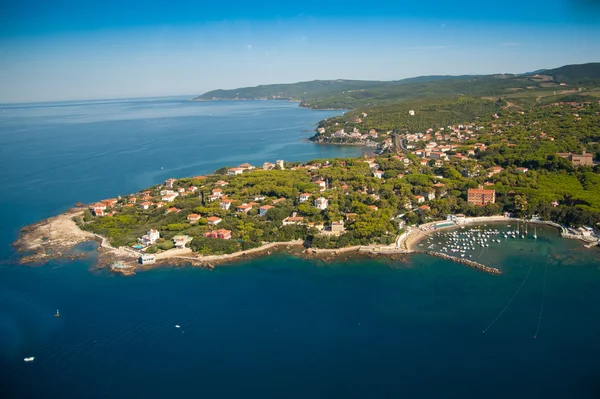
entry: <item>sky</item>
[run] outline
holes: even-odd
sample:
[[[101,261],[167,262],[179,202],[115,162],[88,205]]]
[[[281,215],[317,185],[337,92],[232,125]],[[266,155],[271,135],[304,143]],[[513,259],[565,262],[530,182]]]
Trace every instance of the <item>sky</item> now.
[[[5,0],[0,3],[0,102],[27,102],[181,95],[198,95],[210,90],[321,79],[393,80],[417,76],[504,73],[519,73],[565,65],[600,61],[600,0],[509,0],[489,2],[478,0],[448,1],[444,0],[367,2],[330,0],[304,0],[299,2],[231,0],[222,2],[146,0]]]

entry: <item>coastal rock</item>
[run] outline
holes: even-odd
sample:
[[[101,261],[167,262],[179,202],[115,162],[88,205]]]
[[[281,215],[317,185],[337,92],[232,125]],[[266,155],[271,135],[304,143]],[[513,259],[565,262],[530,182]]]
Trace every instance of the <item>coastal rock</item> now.
[[[68,253],[75,245],[95,239],[94,234],[81,230],[71,218],[83,215],[83,209],[78,208],[74,208],[61,215],[43,220],[32,225],[26,227],[21,230],[19,239],[13,245],[21,252],[26,252],[30,253],[21,259],[21,263],[27,263],[45,261],[51,258],[57,258],[66,256],[75,257],[86,256],[84,255],[75,255]]]

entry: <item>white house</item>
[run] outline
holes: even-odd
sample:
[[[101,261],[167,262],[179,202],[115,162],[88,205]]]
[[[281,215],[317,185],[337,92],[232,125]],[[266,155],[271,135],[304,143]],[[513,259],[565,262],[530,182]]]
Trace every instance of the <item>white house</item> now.
[[[148,232],[148,233],[142,236],[139,240],[142,244],[147,246],[152,245],[157,242],[160,237],[160,234],[158,230],[152,229]]]
[[[290,225],[303,224],[303,219],[305,218],[296,216],[296,212],[295,211],[292,215],[292,216],[285,218],[282,222],[283,226]]]
[[[326,188],[327,187],[327,183],[325,181],[321,180],[318,180],[314,182],[315,184],[319,185],[320,189],[320,191],[324,191]]]
[[[284,168],[284,160],[276,160],[276,166],[277,164],[280,168],[281,169],[283,170]]]
[[[162,196],[161,200],[167,202],[171,202],[175,200],[175,198],[179,196],[179,193],[175,192],[174,192]]]
[[[377,177],[375,178],[381,179],[383,176],[384,172],[380,170],[375,170],[373,173],[374,177]]]
[[[424,191],[420,193],[426,200],[434,200],[436,197],[435,191]]]
[[[141,255],[138,260],[142,265],[150,264],[154,264],[155,262],[155,255],[153,254],[149,254],[145,253]]]
[[[210,216],[212,217],[208,217],[207,220],[208,224],[214,226],[218,225],[222,220],[221,218],[214,216]]]
[[[233,201],[234,200],[225,200],[225,199],[221,201],[220,205],[221,209],[225,210],[229,210]]]
[[[191,242],[193,238],[187,235],[177,235],[173,237],[173,242],[175,247],[178,248],[184,248],[188,242]]]
[[[243,173],[244,169],[240,168],[232,168],[230,169],[229,169],[227,174],[230,176],[233,176],[240,175]]]
[[[321,210],[323,210],[327,209],[328,205],[328,200],[325,198],[322,197],[315,199],[314,204],[315,207]]]
[[[259,208],[259,215],[263,217],[266,216],[267,212],[274,207],[270,205],[264,205]]]
[[[311,195],[310,193],[303,193],[304,194],[300,194],[299,200],[301,204],[302,203],[308,201],[310,199]]]

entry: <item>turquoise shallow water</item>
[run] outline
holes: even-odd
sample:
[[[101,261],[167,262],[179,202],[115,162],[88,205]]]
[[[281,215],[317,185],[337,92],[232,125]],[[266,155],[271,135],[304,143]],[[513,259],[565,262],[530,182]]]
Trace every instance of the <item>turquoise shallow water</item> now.
[[[318,146],[300,141],[314,122],[332,113],[307,111],[286,103],[230,103],[206,104],[164,100],[56,105],[53,109],[25,107],[5,111],[0,118],[2,204],[0,231],[0,358],[2,397],[16,398],[195,397],[225,398],[264,397],[494,397],[599,398],[600,312],[600,252],[582,249],[580,243],[560,239],[552,228],[540,229],[538,240],[513,240],[485,251],[480,260],[500,268],[505,274],[494,276],[422,254],[401,261],[359,259],[343,263],[309,262],[280,254],[211,270],[190,268],[158,269],[128,278],[90,270],[94,257],[73,262],[55,262],[39,267],[20,267],[10,246],[19,227],[68,208],[75,200],[87,201],[139,189],[173,175],[204,173],[225,163],[261,162],[279,158],[296,159],[355,154],[361,150]],[[257,155],[248,148],[268,135],[273,149]],[[230,146],[208,151],[211,145],[217,146],[226,139]],[[217,107],[223,117],[211,125]],[[25,356],[36,356],[36,362],[23,363]],[[58,307],[62,312],[59,318],[52,317]],[[222,140],[211,136],[217,129]],[[269,134],[259,126],[274,128]],[[279,125],[290,130],[280,134]],[[167,123],[172,129],[157,129]]]

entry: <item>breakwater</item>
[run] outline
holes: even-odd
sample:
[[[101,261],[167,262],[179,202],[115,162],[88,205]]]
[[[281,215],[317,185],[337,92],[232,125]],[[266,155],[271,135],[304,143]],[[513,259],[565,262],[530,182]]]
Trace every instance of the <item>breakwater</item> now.
[[[500,270],[496,268],[490,267],[471,260],[456,257],[445,254],[439,252],[429,251],[427,254],[451,261],[469,266],[488,273],[497,275],[502,274]]]

